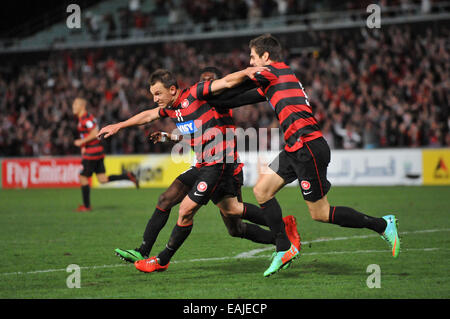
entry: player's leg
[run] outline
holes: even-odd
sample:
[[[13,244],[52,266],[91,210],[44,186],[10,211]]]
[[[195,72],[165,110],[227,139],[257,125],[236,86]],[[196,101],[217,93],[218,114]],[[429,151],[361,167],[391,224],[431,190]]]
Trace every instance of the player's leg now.
[[[264,229],[254,224],[266,225],[265,219],[259,207],[248,203],[243,203],[241,187],[243,183],[243,174],[241,170],[238,174],[233,174],[233,177],[226,181],[222,187],[226,187],[231,196],[236,194],[236,201],[244,205],[238,207],[239,211],[243,211],[238,215],[228,215],[219,210],[224,223],[230,236],[240,238],[248,239],[257,243],[268,244],[274,244],[274,238],[269,230]],[[256,224],[246,223],[241,220],[244,218],[251,221]]]
[[[387,225],[386,222],[383,218],[373,217],[357,211],[351,207],[339,206],[330,206],[326,195],[324,197],[314,202],[309,201],[305,201],[312,218],[317,221],[334,224],[344,227],[355,228],[366,228],[374,231],[382,235]]]
[[[178,220],[165,247],[157,256],[135,262],[135,267],[139,270],[145,272],[161,271],[167,269],[171,259],[187,238],[192,230],[193,224],[193,217],[200,207],[207,204],[217,188],[225,172],[225,164],[219,164],[215,165],[202,167],[198,172],[197,179],[192,187],[180,204]]]
[[[106,171],[104,163],[104,159],[103,158],[101,159],[96,161],[95,170],[96,176],[98,180],[101,184],[104,184],[110,182],[121,180],[128,180],[134,183],[137,189],[138,187],[139,189],[139,181],[135,174],[131,172],[125,172],[121,174],[110,175],[106,175]]]
[[[179,215],[177,222],[165,247],[157,256],[142,260],[136,261],[135,264],[136,269],[145,272],[163,271],[168,268],[171,259],[179,248],[180,248],[191,232],[193,227],[193,218],[195,214],[201,206],[201,205],[195,202],[186,196],[180,204]]]
[[[291,244],[285,232],[285,226],[282,217],[282,211],[280,206],[275,197],[276,193],[286,184],[284,179],[277,174],[268,173],[266,174],[261,174],[256,184],[253,189],[254,195],[262,210],[267,224],[273,233],[276,239],[276,243],[277,251],[284,251],[288,250]]]
[[[326,222],[339,225],[343,227],[358,228],[367,228],[375,231],[381,234],[386,227],[386,223],[384,219],[369,216],[359,212],[352,208],[341,206],[330,206],[326,195],[331,187],[331,183],[326,179],[327,169],[330,159],[330,150],[325,140],[321,138],[305,143],[303,154],[296,154],[298,161],[303,157],[303,162],[302,171],[298,171],[299,185],[301,187],[302,193],[307,205],[312,218],[317,221]]]
[[[130,172],[126,172],[122,174],[112,175],[108,175],[107,177],[104,173],[104,179],[103,177],[101,181],[99,177],[99,181],[102,183],[105,183],[122,180],[128,180],[134,183],[136,188],[139,188],[139,181],[137,177],[134,173]]]
[[[89,177],[92,176],[92,161],[91,161],[84,159],[82,161],[82,169],[80,173],[79,177],[81,188],[83,205],[80,205],[77,210],[79,212],[83,212],[90,211],[91,209],[90,196],[90,192]]]
[[[266,244],[275,244],[275,240],[272,234],[269,230],[264,229],[259,226],[255,224],[243,222],[241,217],[237,216],[226,216],[220,210],[220,214],[230,236],[234,237],[239,238],[247,239],[257,243]]]
[[[374,217],[360,212],[351,207],[341,206],[330,206],[326,196],[314,202],[310,201],[305,201],[310,212],[312,218],[317,221],[338,225],[342,227],[355,228],[366,228],[374,231],[381,235],[383,239],[387,241],[392,250],[392,254],[394,257],[398,257],[400,249],[400,240],[398,236],[397,225],[396,219],[394,215],[389,215],[381,217]]]
[[[271,264],[268,269],[264,272],[264,276],[267,277],[277,272],[281,269],[285,269],[289,267],[293,259],[297,258],[299,254],[297,247],[290,241],[286,233],[285,226],[282,216],[282,211],[280,206],[275,197],[276,193],[285,185],[294,180],[295,174],[286,158],[286,152],[282,151],[279,155],[269,166],[273,172],[266,170],[262,173],[253,189],[256,198],[265,215],[266,221],[275,237],[276,245],[276,251],[273,255]]]
[[[338,225],[342,227],[355,228],[366,228],[374,231],[378,233],[391,244],[393,251],[393,255],[397,258],[400,246],[395,223],[395,216],[388,218],[373,217],[358,211],[353,208],[344,206],[330,206],[326,195],[331,187],[330,183],[326,177],[327,167],[330,160],[330,151],[325,139],[319,139],[305,143],[305,154],[310,155],[310,160],[305,162],[306,172],[314,172],[304,177],[299,177],[301,190],[311,216],[314,220]]]
[[[172,207],[180,203],[189,191],[190,187],[177,178],[172,183],[166,191],[159,196],[157,205],[153,213],[146,226],[143,236],[143,241],[139,249],[140,253],[144,256],[148,256],[161,230],[166,224],[170,214]]]
[[[183,200],[180,205],[179,212],[177,223],[173,229],[172,233],[166,247],[157,257],[160,261],[160,265],[163,266],[169,263],[170,260],[175,253],[181,246],[189,235],[193,227],[193,219],[195,214],[201,206],[201,205],[195,202],[188,197],[190,196],[186,196]]]
[[[142,259],[148,258],[152,248],[161,230],[166,224],[170,214],[171,208],[181,202],[195,182],[199,170],[192,166],[192,168],[184,172],[177,177],[168,188],[167,190],[160,195],[155,209],[145,228],[143,236],[143,240],[140,247],[133,250],[128,248],[128,250],[117,248],[115,251],[117,255],[126,261],[133,262]]]

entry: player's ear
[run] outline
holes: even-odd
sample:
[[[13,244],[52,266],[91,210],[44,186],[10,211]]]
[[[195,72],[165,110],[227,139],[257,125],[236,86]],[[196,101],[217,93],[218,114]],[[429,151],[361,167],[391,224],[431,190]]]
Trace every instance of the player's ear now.
[[[270,56],[269,52],[265,51],[262,56],[262,59],[267,62],[270,58]]]
[[[171,87],[170,85],[169,91],[171,95],[175,95],[177,91],[177,89],[173,84]]]

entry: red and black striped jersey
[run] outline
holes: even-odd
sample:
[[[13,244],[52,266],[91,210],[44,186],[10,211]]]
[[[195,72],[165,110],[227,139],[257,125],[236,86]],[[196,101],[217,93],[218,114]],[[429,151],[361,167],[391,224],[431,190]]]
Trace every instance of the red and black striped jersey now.
[[[99,139],[95,138],[89,142],[82,145],[84,152],[82,152],[82,158],[89,160],[96,160],[104,158],[105,154],[104,153],[104,148]],[[86,137],[91,131],[97,127],[97,122],[93,115],[89,114],[90,113],[86,113],[78,119],[78,124],[77,128],[81,138]]]
[[[303,87],[301,83],[295,75],[291,68],[282,62],[275,62],[267,66],[270,70],[257,73],[253,79],[257,86],[261,88],[269,103],[276,113],[279,122],[284,135],[285,144],[285,150],[289,152],[293,152],[303,147],[303,143],[323,136],[319,125],[313,114]]]
[[[184,139],[189,141],[191,147],[196,155],[197,163],[197,167],[214,165],[220,163],[235,163],[237,159],[235,128],[234,122],[229,111],[218,111],[209,105],[207,99],[212,97],[211,86],[211,81],[197,83],[189,88],[182,90],[177,99],[172,106],[160,109],[159,114],[160,118],[169,117],[173,120]]]
[[[235,124],[232,115],[232,109],[226,109],[214,108],[213,105],[209,105],[218,113],[220,117],[220,121],[224,121],[228,122],[229,127],[226,129],[232,129],[234,137],[233,136],[234,144],[234,153],[232,159],[236,164],[235,169],[233,175],[238,175],[241,171],[244,165],[244,163],[240,162],[239,156],[237,150],[237,142],[235,132]],[[232,143],[230,143],[229,147],[233,147]],[[231,136],[227,137],[231,139]]]

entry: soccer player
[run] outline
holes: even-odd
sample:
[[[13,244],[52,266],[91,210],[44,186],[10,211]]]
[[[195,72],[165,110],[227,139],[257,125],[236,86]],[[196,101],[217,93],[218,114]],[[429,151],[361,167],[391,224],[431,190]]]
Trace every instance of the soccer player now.
[[[377,232],[390,246],[393,257],[397,258],[400,251],[400,242],[397,229],[397,221],[395,215],[386,215],[381,218],[369,216],[349,207],[330,205],[326,195],[332,185],[327,179],[327,167],[330,161],[330,149],[326,141],[323,137],[317,121],[314,117],[305,90],[293,71],[282,60],[282,49],[278,40],[270,34],[265,34],[250,41],[250,65],[255,66],[264,66],[269,68],[256,74],[252,79],[256,86],[262,90],[278,119],[284,135],[285,148],[269,166],[276,174],[262,174],[253,189],[256,199],[265,212],[271,212],[271,216],[282,216],[281,208],[275,197],[276,193],[287,184],[298,179],[302,194],[312,218],[317,221],[353,228],[366,228]],[[278,255],[272,262],[275,268],[282,262]],[[271,225],[271,230],[280,231],[280,226]],[[284,248],[289,247],[289,243],[285,241]]]
[[[141,246],[135,249],[115,249],[116,254],[124,260],[133,263],[138,260],[147,259],[156,240],[162,228],[165,226],[172,208],[181,202],[188,192],[197,178],[199,171],[199,167],[194,166],[189,169],[178,176],[172,183],[165,192],[159,196],[156,208],[145,229]],[[245,203],[243,216],[227,216],[222,213],[220,213],[229,234],[233,237],[249,239],[257,243],[268,244],[275,244],[275,239],[271,232],[262,228],[254,224],[266,225],[265,220],[258,208],[251,204]],[[219,96],[208,99],[208,103],[213,107],[216,105],[226,106],[227,105],[239,106],[247,100],[244,96],[239,95],[240,91],[236,91],[234,97],[229,94],[223,97]],[[295,217],[290,215],[283,218],[287,235],[291,242],[300,250],[300,237],[297,230]],[[181,141],[184,135],[175,135],[164,132],[153,132],[149,138],[154,142]],[[201,70],[200,82],[210,81],[222,77],[221,71],[214,67],[207,67]],[[237,185],[237,200],[242,203],[241,188],[243,181],[242,163],[236,165],[233,175],[234,180]],[[246,91],[245,94],[250,100],[265,101],[265,97],[255,90]],[[242,222],[242,218],[249,220],[255,224]],[[228,114],[231,118],[231,110],[225,110]]]
[[[90,191],[89,178],[94,172],[98,180],[101,184],[119,180],[129,180],[133,182],[138,189],[139,185],[138,180],[134,174],[129,172],[119,175],[111,175],[107,176],[104,164],[104,149],[100,141],[97,137],[98,131],[97,122],[93,115],[87,112],[87,101],[83,98],[77,96],[72,105],[73,114],[77,117],[78,121],[77,129],[80,135],[80,138],[74,141],[74,145],[81,148],[82,162],[82,170],[79,177],[81,186],[83,205],[80,205],[77,209],[78,212],[88,212],[92,210],[90,202]]]
[[[190,234],[193,224],[193,217],[200,207],[207,204],[210,199],[218,206],[223,214],[242,216],[246,205],[237,201],[236,185],[233,181],[233,175],[237,158],[234,131],[231,139],[223,139],[223,135],[229,136],[229,123],[206,102],[207,98],[219,93],[225,89],[233,87],[242,82],[244,78],[248,77],[252,78],[255,73],[266,68],[249,68],[230,74],[223,78],[215,81],[200,82],[185,90],[179,89],[175,77],[167,70],[157,70],[150,77],[150,90],[154,100],[158,104],[158,108],[142,112],[125,121],[106,126],[98,133],[106,138],[124,128],[148,123],[163,117],[170,117],[183,134],[190,137],[190,144],[196,154],[197,162],[202,164],[197,178],[193,186],[181,202],[177,223],[173,230],[165,249],[156,256],[135,262],[136,268],[144,272],[163,271],[167,269],[171,258]],[[291,244],[290,249],[285,252],[283,266],[287,268],[298,255],[298,249]],[[277,246],[279,239],[289,241],[284,229],[278,233],[281,238],[274,238]],[[278,224],[284,224],[280,215]]]

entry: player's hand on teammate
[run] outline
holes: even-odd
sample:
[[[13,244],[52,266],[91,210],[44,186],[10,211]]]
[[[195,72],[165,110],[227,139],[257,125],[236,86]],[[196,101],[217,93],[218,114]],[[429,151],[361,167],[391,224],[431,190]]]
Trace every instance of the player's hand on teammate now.
[[[101,139],[103,138],[107,138],[117,133],[120,129],[121,128],[119,123],[114,124],[108,125],[102,128],[97,135],[97,138]]]
[[[245,73],[250,79],[254,79],[255,78],[255,74],[259,72],[267,71],[271,70],[267,67],[263,67],[265,66],[261,67],[248,67],[245,69]]]

